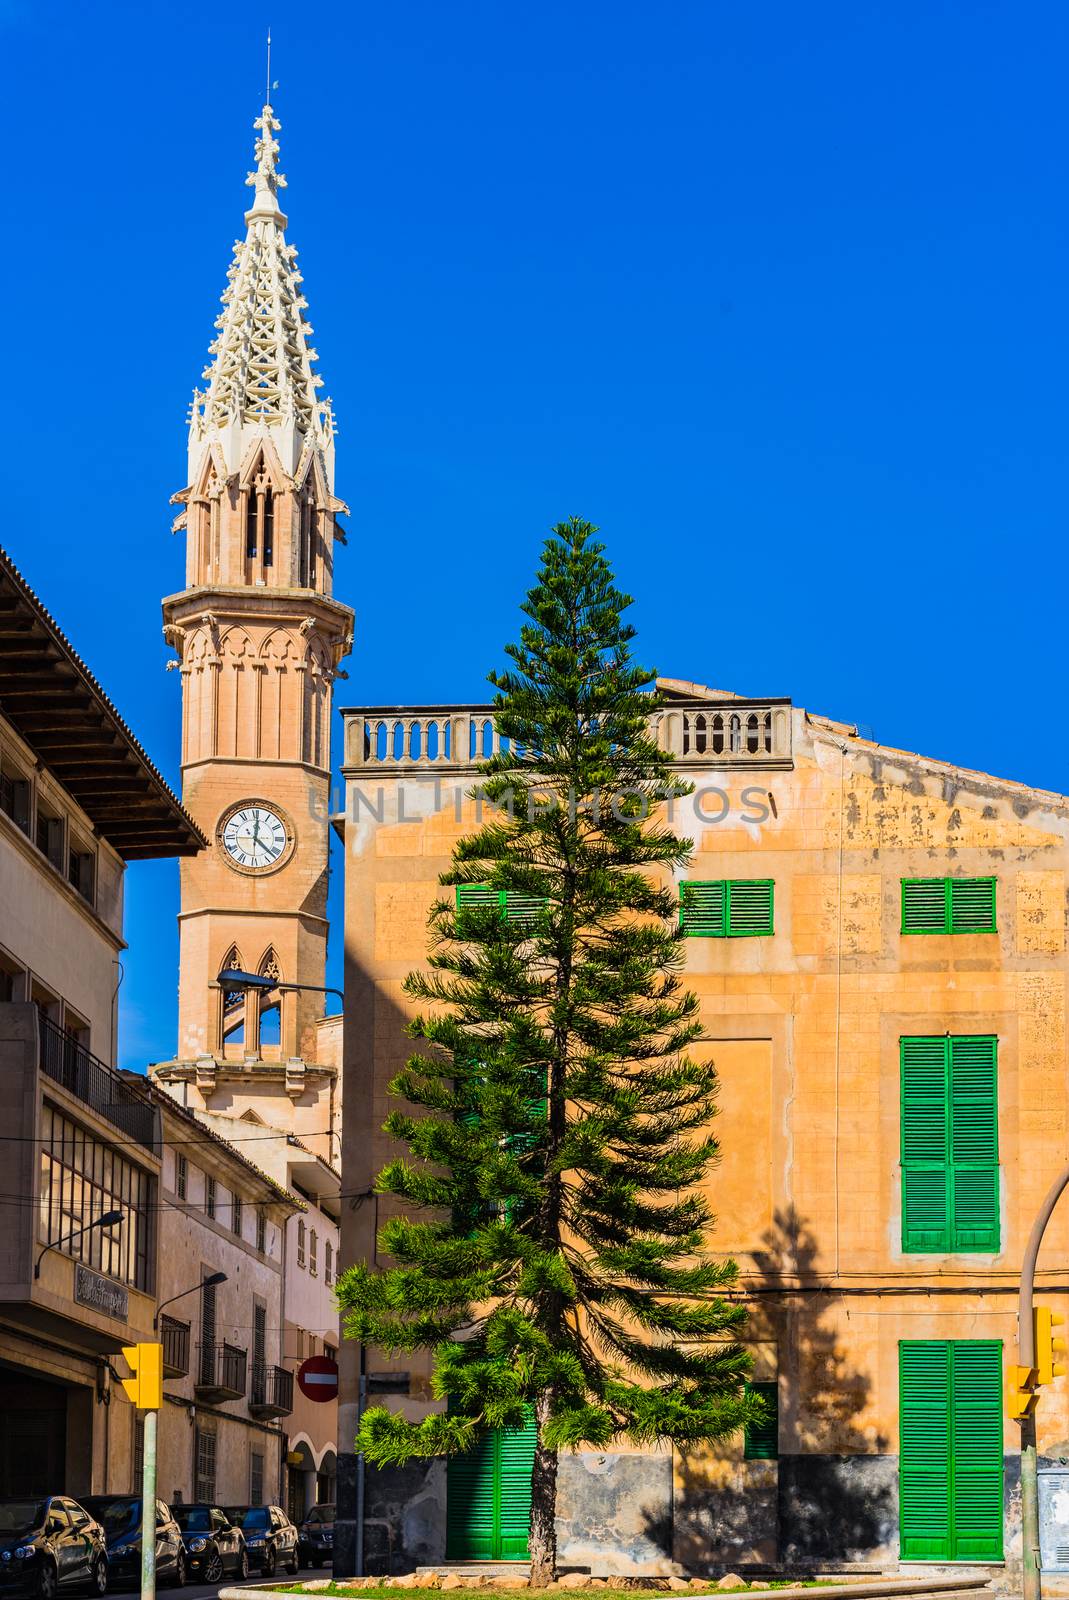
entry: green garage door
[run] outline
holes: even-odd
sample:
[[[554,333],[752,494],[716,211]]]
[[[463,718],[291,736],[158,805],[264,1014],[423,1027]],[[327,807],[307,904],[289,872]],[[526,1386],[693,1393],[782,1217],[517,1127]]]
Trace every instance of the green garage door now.
[[[527,1559],[531,1502],[531,1483],[536,1437],[534,1417],[532,1412],[525,1427],[517,1430],[490,1429],[475,1448],[466,1455],[447,1458],[447,1561]]]
[[[900,1345],[900,1525],[901,1555],[903,1560],[1002,1560],[1003,1550],[1002,1344],[998,1341],[903,1341]]]

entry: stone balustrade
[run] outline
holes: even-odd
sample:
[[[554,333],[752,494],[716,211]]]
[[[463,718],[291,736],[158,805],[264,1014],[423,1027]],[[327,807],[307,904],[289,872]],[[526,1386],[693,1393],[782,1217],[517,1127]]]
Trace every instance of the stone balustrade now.
[[[346,768],[410,774],[469,770],[511,745],[497,733],[491,706],[386,706],[346,709]],[[670,702],[652,714],[658,744],[689,768],[779,768],[791,766],[791,700],[780,697],[760,699],[725,698],[721,701]]]

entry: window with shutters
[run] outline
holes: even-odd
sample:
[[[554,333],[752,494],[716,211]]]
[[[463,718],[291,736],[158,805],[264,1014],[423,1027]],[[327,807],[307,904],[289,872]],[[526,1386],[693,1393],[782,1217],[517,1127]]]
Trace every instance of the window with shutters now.
[[[257,1507],[262,1506],[264,1499],[264,1453],[254,1450],[250,1450],[250,1501],[252,1506]]]
[[[548,898],[521,894],[515,891],[495,890],[482,885],[457,885],[456,890],[457,911],[477,911],[496,908],[501,919],[508,922],[531,926],[543,915],[549,904]]]
[[[194,1501],[210,1503],[216,1500],[216,1434],[205,1426],[201,1421],[194,1426]]]
[[[180,1153],[176,1157],[176,1194],[179,1199],[185,1201],[187,1197],[188,1183],[188,1162],[186,1156]]]
[[[217,1200],[217,1182],[215,1178],[207,1175],[205,1186],[205,1211],[207,1216],[214,1220],[216,1216]]]
[[[680,923],[687,936],[728,938],[737,937],[770,936],[774,933],[774,880],[716,880],[703,882],[687,881],[680,884]]]
[[[325,1241],[324,1250],[324,1284],[331,1285],[333,1281],[333,1248],[332,1243],[329,1239]]]
[[[997,932],[996,913],[996,878],[948,878],[902,879],[902,934],[961,934]]]
[[[311,1276],[316,1277],[318,1268],[318,1240],[317,1231],[313,1228],[309,1231],[308,1254],[308,1269]]]
[[[261,1254],[266,1254],[266,1216],[262,1209],[256,1212],[256,1251]]]
[[[995,1340],[933,1341],[901,1341],[900,1345],[900,1551],[902,1560],[997,1561],[1003,1558],[1004,1483],[1002,1416],[1002,1344]]]
[[[306,1226],[304,1220],[299,1218],[297,1224],[297,1266],[304,1269],[306,1263]]]
[[[231,1220],[233,1233],[240,1237],[242,1233],[243,1221],[243,1205],[241,1196],[234,1192],[232,1196],[232,1213]]]
[[[903,1037],[900,1042],[901,1083],[902,1247],[908,1253],[994,1253],[1000,1246],[997,1104],[997,1038],[990,1035]]]
[[[762,1422],[747,1424],[744,1434],[744,1458],[750,1460],[776,1459],[778,1455],[778,1383],[774,1381],[748,1382],[745,1386],[746,1395],[755,1395],[764,1402],[766,1414]]]

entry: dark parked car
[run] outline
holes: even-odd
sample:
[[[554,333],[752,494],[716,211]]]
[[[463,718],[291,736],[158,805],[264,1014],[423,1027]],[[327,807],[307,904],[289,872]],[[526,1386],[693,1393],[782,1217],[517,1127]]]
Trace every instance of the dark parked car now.
[[[190,1576],[208,1583],[218,1583],[227,1572],[244,1579],[248,1576],[249,1560],[244,1537],[240,1528],[234,1526],[221,1508],[205,1504],[174,1506],[174,1517],[181,1531],[186,1553],[187,1568]]]
[[[224,1508],[231,1521],[242,1528],[251,1565],[261,1571],[264,1577],[272,1577],[278,1568],[283,1568],[291,1574],[296,1574],[299,1568],[298,1531],[284,1511],[277,1506],[239,1507],[228,1506]]]
[[[126,1589],[138,1589],[140,1582],[142,1524],[142,1497],[133,1495],[95,1495],[83,1497],[82,1506],[103,1526],[107,1547],[109,1583]],[[180,1586],[187,1580],[187,1559],[181,1531],[168,1506],[159,1499],[156,1503],[156,1570],[158,1582],[170,1581]]]
[[[314,1506],[308,1513],[299,1530],[299,1550],[307,1565],[317,1567],[323,1563],[332,1561],[335,1514],[335,1505],[331,1503],[322,1503]]]
[[[77,1501],[63,1495],[0,1500],[0,1595],[27,1595],[42,1600],[52,1600],[59,1590],[78,1588],[98,1597],[106,1592],[108,1576],[105,1536],[102,1527]]]

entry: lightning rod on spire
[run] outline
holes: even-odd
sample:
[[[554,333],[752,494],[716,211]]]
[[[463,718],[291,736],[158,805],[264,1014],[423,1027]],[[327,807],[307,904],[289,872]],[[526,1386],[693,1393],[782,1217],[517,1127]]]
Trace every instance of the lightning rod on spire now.
[[[265,105],[271,102],[271,33],[269,25],[267,33],[267,51]]]

